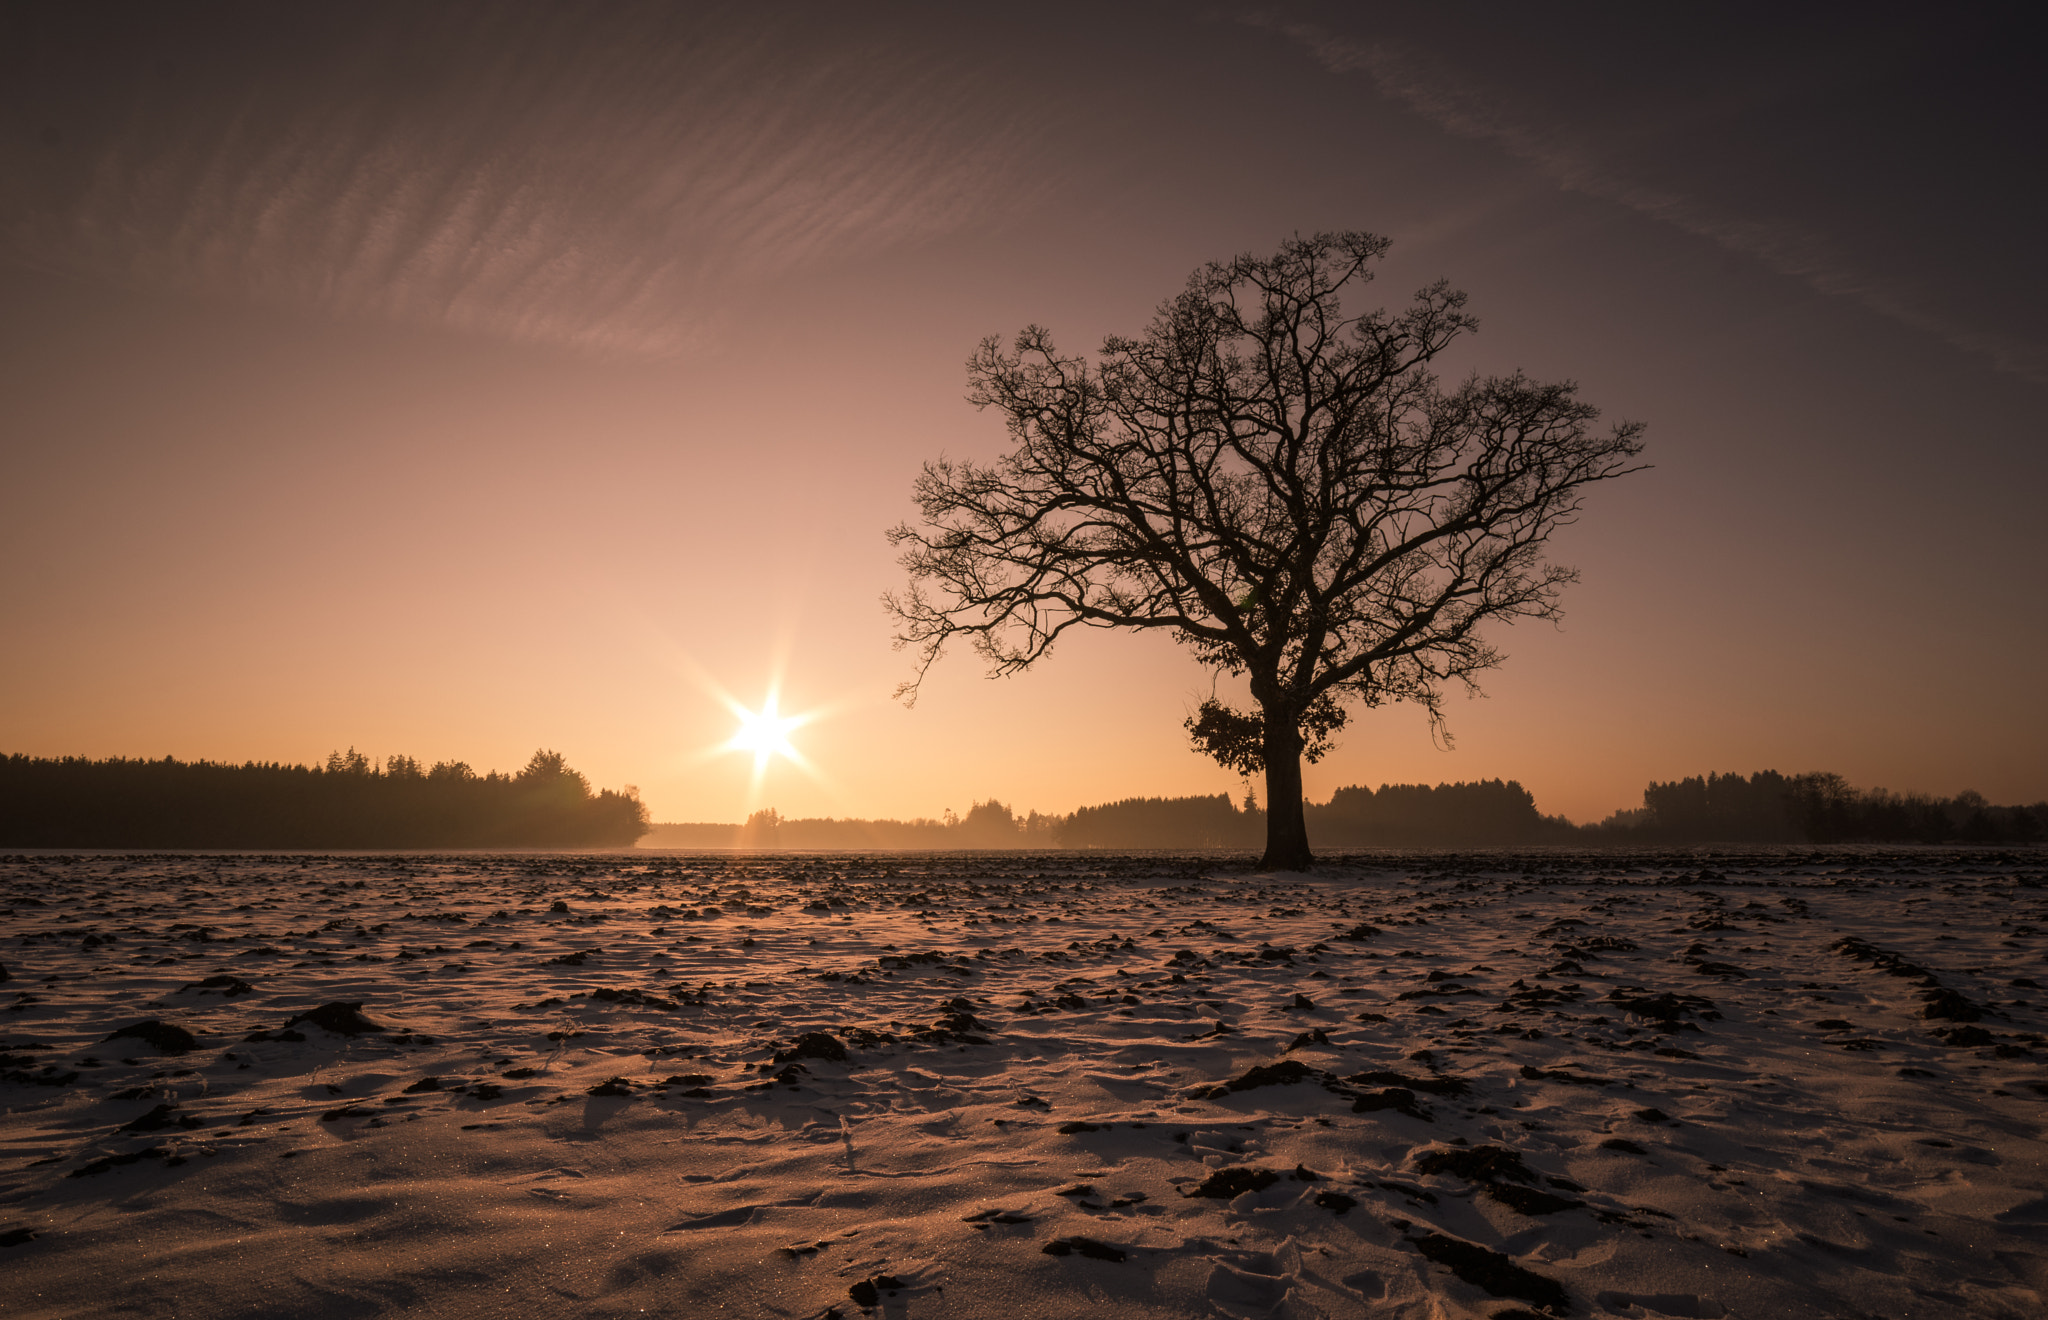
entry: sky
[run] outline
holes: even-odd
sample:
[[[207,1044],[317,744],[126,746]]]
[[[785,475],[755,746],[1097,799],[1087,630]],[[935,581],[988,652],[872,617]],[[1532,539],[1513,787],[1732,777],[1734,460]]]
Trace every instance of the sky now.
[[[965,5],[74,5],[0,10],[0,753],[313,761],[340,747],[511,770],[549,746],[602,787],[636,786],[657,820],[936,815],[990,798],[1049,813],[1130,796],[1242,792],[1241,780],[1191,751],[1181,726],[1212,678],[1164,637],[1074,636],[1029,673],[992,682],[965,647],[940,662],[911,709],[890,699],[911,668],[879,599],[905,580],[886,541],[926,460],[1001,454],[1002,422],[966,403],[965,360],[980,338],[1042,323],[1071,351],[1139,330],[1199,265],[1321,230],[1369,229],[1393,244],[1365,298],[1396,306],[1437,277],[1467,291],[1481,324],[1445,368],[1573,380],[1606,417],[1644,422],[1650,470],[1598,489],[1553,552],[1580,572],[1561,621],[1495,630],[1506,663],[1448,702],[1449,748],[1409,706],[1365,713],[1306,777],[1312,800],[1344,785],[1516,778],[1544,811],[1584,822],[1639,803],[1645,783],[1708,772],[1833,770],[1862,786],[2030,802],[2048,797],[2048,517],[2048,355],[2044,88],[2016,6],[1036,5],[993,14]],[[774,696],[798,759],[730,750],[737,714]]]

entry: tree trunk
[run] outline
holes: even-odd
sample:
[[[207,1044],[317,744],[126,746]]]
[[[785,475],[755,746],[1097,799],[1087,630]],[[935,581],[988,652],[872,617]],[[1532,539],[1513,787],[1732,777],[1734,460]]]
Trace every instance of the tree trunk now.
[[[1263,871],[1308,871],[1315,862],[1307,840],[1304,812],[1302,772],[1302,742],[1298,723],[1291,712],[1267,711],[1264,745],[1267,795],[1267,845],[1258,868]]]

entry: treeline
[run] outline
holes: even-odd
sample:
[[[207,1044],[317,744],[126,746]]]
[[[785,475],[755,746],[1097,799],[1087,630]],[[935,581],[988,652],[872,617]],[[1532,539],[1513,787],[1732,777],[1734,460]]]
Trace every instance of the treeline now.
[[[2048,803],[1999,808],[1972,791],[1945,798],[1853,789],[1840,775],[1821,773],[1788,776],[1767,770],[1756,775],[1716,774],[1647,786],[1643,806],[1584,827],[1538,811],[1531,793],[1516,781],[1339,788],[1327,803],[1306,803],[1305,818],[1312,846],[1323,851],[1384,847],[1651,846],[1729,843],[2034,843],[2048,840]],[[744,824],[664,824],[651,827],[642,847],[798,849],[1259,849],[1265,840],[1265,814],[1248,798],[1242,806],[1219,794],[1176,798],[1134,798],[1079,809],[1069,815],[1017,814],[1000,801],[978,802],[966,816],[908,820],[786,819],[773,810],[757,812]]]
[[[2027,806],[1993,806],[1978,792],[1966,791],[1949,798],[1855,789],[1840,775],[1828,773],[1790,775],[1764,770],[1753,775],[1714,774],[1647,786],[1642,808],[1624,811],[1582,832],[1589,838],[1642,843],[1922,843],[2025,844],[2048,839],[2048,801]]]
[[[1032,813],[1020,818],[1001,802],[976,803],[964,818],[949,811],[940,818],[887,819],[785,818],[772,808],[753,813],[744,824],[716,823],[667,823],[652,825],[639,846],[655,848],[750,848],[800,850],[924,850],[1058,848],[1054,831],[1059,819]]]
[[[1496,780],[1427,785],[1384,785],[1377,791],[1361,786],[1336,789],[1327,805],[1307,804],[1305,815],[1311,844],[1320,848],[1473,846],[1503,846],[1573,841],[1576,827],[1561,817],[1545,817],[1537,811],[1533,797],[1519,782]]]
[[[23,848],[109,848],[269,850],[308,849],[597,848],[631,846],[648,827],[645,809],[632,792],[593,791],[587,780],[554,751],[537,751],[521,772],[476,774],[465,762],[441,762],[425,770],[412,757],[392,756],[380,767],[352,748],[318,766],[173,760],[0,757],[0,846]]]
[[[1054,823],[1051,834],[1058,847],[1072,848],[1123,849],[1139,848],[1216,848],[1253,849],[1263,845],[1266,814],[1249,801],[1241,809],[1225,794],[1176,798],[1131,798],[1078,810]]]
[[[678,848],[719,847],[814,850],[853,849],[1258,849],[1265,842],[1265,813],[1250,800],[1235,805],[1227,794],[1170,798],[1130,798],[1057,816],[1031,812],[1021,817],[999,801],[978,802],[964,817],[918,818],[909,821],[782,817],[774,810],[757,811],[743,824],[660,824],[652,827],[641,846]],[[1569,838],[1574,827],[1536,812],[1532,796],[1518,783],[1495,780],[1472,783],[1340,788],[1327,804],[1307,803],[1306,818],[1312,844],[1321,848],[1462,846],[1524,844]]]
[[[650,824],[634,792],[595,791],[558,753],[539,750],[518,774],[478,774],[461,761],[425,767],[408,757],[391,756],[380,767],[353,749],[315,765],[0,756],[0,846],[20,848],[317,849],[604,848],[608,847],[925,850],[986,849],[1258,849],[1265,839],[1265,814],[1249,796],[1239,805],[1226,795],[1125,799],[1060,815],[1018,814],[1000,801],[977,802],[966,815],[906,820],[792,819],[764,809],[741,824]],[[1585,827],[1539,813],[1530,792],[1515,781],[1343,788],[1304,809],[1311,842],[1318,849],[1749,843],[2027,844],[2048,840],[2048,803],[1995,807],[1974,791],[1946,798],[1854,789],[1839,774],[1713,774],[1647,785],[1641,806]]]

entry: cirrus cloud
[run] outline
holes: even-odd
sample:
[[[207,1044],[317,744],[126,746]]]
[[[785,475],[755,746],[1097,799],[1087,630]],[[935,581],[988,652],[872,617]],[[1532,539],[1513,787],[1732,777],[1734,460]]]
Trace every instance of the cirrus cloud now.
[[[686,348],[734,288],[945,234],[1017,206],[1032,138],[977,85],[912,48],[858,37],[821,43],[793,22],[734,24],[688,18],[661,7],[594,11],[569,9],[387,10],[309,54],[273,31],[227,61],[201,51],[167,77],[161,61],[118,58],[70,84],[30,77],[16,107],[29,131],[0,142],[0,247],[13,262],[136,287],[267,303],[570,347],[605,355],[664,356]]]

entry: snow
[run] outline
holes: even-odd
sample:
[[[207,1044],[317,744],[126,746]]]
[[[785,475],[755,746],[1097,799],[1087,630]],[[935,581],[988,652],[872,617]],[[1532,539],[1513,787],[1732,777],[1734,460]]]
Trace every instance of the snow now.
[[[2040,988],[2048,861],[2040,852],[1895,848],[1659,853],[1367,853],[1309,875],[1261,876],[1222,856],[1081,854],[18,855],[0,860],[0,1054],[0,1316],[365,1316],[1444,1317],[1515,1315],[2025,1317],[2048,1305],[2048,1081]]]

